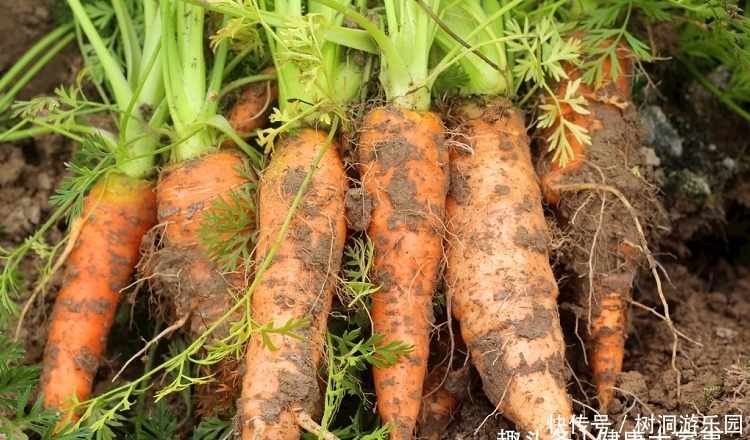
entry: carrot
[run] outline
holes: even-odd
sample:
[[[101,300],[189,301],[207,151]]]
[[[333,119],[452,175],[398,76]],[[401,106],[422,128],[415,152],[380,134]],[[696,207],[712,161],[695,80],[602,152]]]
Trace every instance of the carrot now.
[[[244,167],[244,157],[237,150],[221,150],[215,153],[169,165],[160,172],[157,189],[158,223],[163,225],[160,248],[153,253],[147,269],[152,288],[172,301],[176,320],[187,319],[189,339],[195,340],[216,324],[243,295],[247,284],[247,274],[242,270],[243,262],[238,262],[238,268],[230,271],[224,269],[217,258],[209,252],[208,244],[200,238],[199,230],[207,225],[206,215],[216,211],[216,204],[222,201],[230,201],[232,192],[240,191],[243,186],[251,184],[247,173],[240,172]],[[203,373],[216,375],[215,380],[199,388],[195,399],[197,416],[210,416],[232,407],[235,393],[239,390],[238,368],[232,368],[235,359],[227,359],[219,365],[204,366]],[[215,329],[207,341],[212,344],[229,336],[231,323],[239,321],[245,312],[238,310]],[[248,235],[253,233],[254,223],[248,223],[243,230],[231,231],[235,234]],[[228,239],[229,232],[215,240]],[[251,219],[254,214],[250,212],[243,213]],[[243,206],[230,206],[242,210]]]
[[[242,90],[227,116],[230,125],[235,132],[239,134],[242,139],[246,141],[249,139],[249,135],[256,129],[263,128],[268,124],[268,119],[274,104],[278,96],[278,84],[274,81],[267,81],[263,82],[255,83],[250,84]],[[222,144],[222,148],[233,148],[237,146],[235,142],[230,139],[226,139]],[[260,74],[266,74],[268,75],[277,73],[275,67],[271,66],[263,70]]]
[[[129,62],[125,73],[108,48],[79,0],[69,0],[69,4],[80,29],[95,52],[105,74],[105,83],[117,109],[118,120],[112,122],[121,130],[117,136],[92,127],[85,131],[97,134],[84,141],[84,151],[111,151],[115,164],[93,186],[83,203],[82,216],[76,220],[77,240],[68,258],[63,286],[55,301],[44,354],[40,390],[45,408],[56,408],[64,412],[61,423],[78,420],[79,414],[73,412],[73,400],[84,401],[90,398],[94,379],[104,351],[122,291],[128,284],[139,259],[142,237],[156,223],[156,204],[152,176],[156,173],[154,152],[160,141],[157,133],[167,120],[164,112],[140,112],[144,108],[158,108],[166,97],[161,82],[161,49],[153,42],[157,28],[156,7],[144,7],[136,18],[129,16],[127,8],[116,9],[115,14],[123,28],[121,35]],[[144,23],[144,42],[142,47],[127,28],[135,20]],[[140,69],[143,60],[151,61],[151,69]],[[74,188],[82,182],[76,181]]]
[[[209,76],[206,71],[203,36],[206,12],[199,6],[161,0],[162,26],[162,44],[164,48],[164,83],[167,89],[167,101],[178,141],[171,149],[170,163],[161,170],[157,185],[157,207],[161,236],[160,247],[153,252],[144,269],[153,289],[172,302],[175,320],[188,322],[187,332],[189,339],[216,347],[232,343],[232,324],[242,320],[246,313],[235,305],[245,294],[248,277],[243,249],[254,232],[255,216],[251,206],[237,201],[232,194],[240,194],[254,184],[255,176],[246,163],[251,159],[236,149],[219,149],[219,132],[208,122],[218,113],[218,102],[204,97],[219,95],[228,49],[226,43],[218,44]],[[236,359],[228,355],[214,363],[202,365],[202,373],[215,379],[196,388],[197,414],[204,416],[228,411],[234,402],[239,382]],[[233,255],[236,250],[239,257],[223,265],[217,249]],[[233,217],[215,222],[208,219],[211,214],[215,220],[221,211]],[[231,239],[232,245],[219,245]],[[233,307],[237,310],[227,316]]]
[[[572,414],[571,402],[567,394],[564,358],[565,347],[556,304],[558,288],[548,260],[547,244],[549,239],[538,186],[531,161],[528,136],[520,113],[500,102],[464,101],[454,111],[467,151],[451,151],[451,191],[446,202],[448,238],[446,280],[453,314],[458,321],[471,358],[482,378],[486,394],[504,416],[515,423],[521,432],[537,432],[540,439],[552,439],[548,426],[548,418],[560,416],[569,421]]]
[[[448,153],[443,142],[443,124],[435,113],[404,110],[392,107],[374,109],[366,117],[359,143],[359,157],[362,186],[376,202],[367,233],[375,245],[372,277],[381,289],[372,295],[371,315],[374,333],[385,333],[382,344],[401,341],[415,348],[397,364],[373,370],[379,412],[383,420],[396,426],[391,439],[411,438],[419,415],[423,383],[426,375],[431,325],[433,321],[432,294],[437,284],[439,264],[443,253],[442,247],[444,207],[448,181],[447,174]]]
[[[252,321],[258,325],[250,335],[245,356],[245,373],[235,421],[236,431],[243,440],[268,439],[299,440],[302,428],[326,439],[337,438],[326,429],[330,420],[323,419],[320,425],[314,420],[325,414],[335,414],[338,408],[331,407],[318,411],[325,404],[318,381],[327,337],[327,321],[343,256],[346,234],[345,197],[348,187],[348,179],[336,139],[338,126],[348,112],[347,105],[359,93],[364,69],[352,61],[352,56],[342,45],[298,31],[306,29],[314,16],[333,28],[342,27],[345,15],[314,2],[274,1],[274,13],[281,14],[295,30],[264,27],[276,68],[279,91],[279,112],[285,116],[282,125],[264,130],[260,140],[271,154],[270,164],[265,168],[259,185],[258,242],[254,255],[257,273],[250,289]],[[350,0],[335,0],[344,12],[349,11]],[[294,48],[302,48],[303,53],[294,52]]]
[[[331,308],[337,272],[340,266],[346,234],[344,203],[348,182],[336,142],[326,146],[326,133],[309,128],[301,128],[298,135],[285,135],[275,149],[271,163],[264,172],[259,189],[259,238],[256,253],[256,261],[264,261],[275,247],[275,252],[252,296],[252,319],[261,324],[272,322],[275,327],[304,318],[306,323],[293,331],[302,338],[282,333],[264,334],[253,332],[247,347],[245,375],[238,407],[237,423],[241,424],[242,439],[297,439],[301,436],[297,418],[299,414],[313,415],[321,397],[317,379],[319,366],[324,347],[327,318]],[[276,243],[292,204],[308,172],[314,165],[315,171],[281,241]],[[270,350],[264,337],[277,349]]]
[[[69,257],[62,288],[57,296],[50,325],[43,361],[43,370],[40,382],[40,391],[44,396],[43,404],[45,408],[58,408],[65,412],[69,422],[78,418],[67,410],[71,405],[70,398],[74,396],[79,401],[89,400],[95,375],[106,346],[107,338],[122,291],[128,284],[139,256],[142,236],[156,223],[154,183],[113,172],[98,182],[87,197],[84,206],[79,235],[76,244]]]
[[[447,109],[447,125],[456,138],[450,153],[450,190],[446,201],[447,257],[445,280],[451,313],[458,322],[472,362],[481,376],[485,393],[501,414],[514,423],[521,436],[549,440],[571,432],[572,402],[566,390],[565,346],[557,307],[558,287],[549,262],[547,223],[543,213],[541,193],[532,163],[528,137],[522,114],[505,97],[514,95],[519,84],[512,76],[518,69],[505,64],[512,59],[504,42],[486,43],[503,34],[506,20],[496,14],[501,8],[500,1],[466,1],[461,8],[454,8],[445,13],[446,25],[470,45],[484,46],[458,61],[468,80],[457,97],[452,98]],[[437,40],[444,51],[455,50],[458,43],[449,35],[439,31]],[[503,3],[506,12],[511,5]]]
[[[380,49],[381,61],[380,79],[388,105],[373,109],[365,117],[359,143],[358,154],[362,187],[374,202],[367,234],[374,243],[374,258],[370,276],[381,288],[372,295],[371,313],[373,332],[383,334],[379,347],[398,341],[414,347],[409,354],[398,356],[400,363],[373,368],[378,411],[383,422],[392,428],[390,439],[412,439],[420,411],[423,384],[427,371],[431,325],[433,321],[431,297],[437,283],[439,263],[442,257],[442,240],[445,198],[447,191],[447,169],[448,153],[444,143],[444,130],[440,117],[430,111],[430,92],[434,79],[428,76],[428,59],[437,26],[424,7],[438,12],[440,1],[429,0],[425,2],[385,2],[388,35],[361,15],[328,1],[321,3],[345,13],[370,34]]]
[[[598,179],[600,183],[616,189],[626,196],[636,209],[646,212],[658,212],[652,190],[642,178],[634,175],[631,168],[643,163],[638,151],[640,145],[639,122],[631,101],[629,80],[632,69],[632,53],[623,42],[617,46],[616,67],[608,57],[603,64],[603,76],[600,84],[580,84],[575,95],[586,98],[590,114],[584,115],[575,112],[564,103],[565,116],[588,130],[591,135],[591,145],[587,145],[568,133],[567,138],[575,154],[573,160],[563,165],[547,157],[541,164],[541,186],[546,202],[554,206],[563,222],[562,227],[577,243],[567,267],[575,273],[575,287],[578,292],[578,301],[586,311],[585,337],[589,362],[601,412],[606,414],[615,394],[614,388],[622,368],[625,351],[627,311],[632,294],[631,290],[642,256],[635,250],[640,242],[637,230],[633,222],[622,218],[620,213],[605,205],[604,195],[601,203],[587,202],[575,193],[564,193],[565,189],[583,183],[591,183],[591,175]],[[563,97],[569,82],[578,79],[582,72],[573,65],[563,65],[569,78],[560,82],[556,94]],[[573,223],[565,222],[574,215],[580,219]],[[620,75],[612,76],[615,66]]]
[[[230,309],[236,300],[227,291],[239,292],[246,284],[245,273],[237,271],[224,273],[218,261],[207,254],[207,245],[200,240],[198,231],[205,223],[204,217],[219,200],[231,200],[230,192],[250,183],[246,174],[238,172],[244,165],[243,156],[238,152],[229,150],[223,151],[169,165],[161,171],[157,186],[158,221],[163,227],[160,249],[153,256],[154,261],[149,269],[154,274],[152,286],[173,299],[177,320],[191,314],[188,334],[194,339],[201,335]],[[220,338],[228,336],[229,323],[225,323],[211,338]],[[236,233],[250,234],[253,230],[243,230]]]
[[[630,97],[630,73],[632,69],[632,54],[622,42],[618,47],[617,68],[620,73],[615,79],[611,74],[613,70],[612,59],[608,57],[603,61],[602,71],[606,73],[600,85],[581,83],[577,90],[577,95],[585,97],[589,103],[601,103],[605,112],[609,112],[613,117],[617,117],[622,108],[632,104]],[[572,159],[563,164],[558,160],[550,160],[545,171],[540,178],[544,199],[548,203],[554,205],[560,201],[560,191],[555,191],[556,185],[561,184],[566,176],[581,168],[589,159],[587,152],[589,146],[570,132],[566,132],[565,136],[571,148]],[[577,112],[569,104],[561,103],[563,118],[585,129],[588,133],[592,133],[603,128],[602,121],[605,117],[595,117]],[[564,97],[568,84],[579,79],[582,73],[574,63],[564,63],[563,67],[569,78],[559,82],[556,91],[557,97]],[[552,131],[558,127],[554,126],[548,132]],[[578,33],[572,37],[581,37]]]
[[[461,400],[461,396],[454,394],[441,384],[446,377],[447,373],[447,368],[443,365],[429,371],[427,375],[423,386],[424,394],[422,398],[418,429],[418,438],[430,440],[440,440],[446,427],[449,425],[458,406]]]

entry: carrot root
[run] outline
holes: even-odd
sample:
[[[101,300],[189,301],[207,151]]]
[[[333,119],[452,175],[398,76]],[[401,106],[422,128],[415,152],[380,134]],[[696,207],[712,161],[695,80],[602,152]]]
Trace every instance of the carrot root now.
[[[248,281],[241,264],[235,271],[225,273],[216,259],[207,255],[207,245],[201,241],[198,230],[205,224],[205,216],[219,200],[231,201],[230,193],[250,183],[248,175],[241,172],[245,167],[243,157],[238,151],[220,149],[217,153],[169,165],[160,174],[157,189],[158,220],[161,233],[161,248],[154,250],[141,269],[153,289],[173,304],[174,321],[186,321],[189,339],[195,340],[217,322],[243,295]],[[214,380],[196,388],[196,415],[205,417],[231,409],[239,389],[240,382],[236,359],[227,358],[217,365],[203,366],[201,373],[214,376]],[[243,311],[239,310],[212,333],[206,343],[211,344],[228,336],[230,325],[241,319]],[[234,232],[251,234],[251,230]]]
[[[108,335],[122,291],[128,284],[140,254],[141,241],[144,235],[156,222],[156,203],[153,183],[119,174],[110,174],[95,184],[85,201],[82,213],[83,224],[75,246],[71,252],[65,272],[63,286],[57,296],[49,329],[40,384],[40,392],[44,395],[43,406],[47,408],[58,408],[67,413],[62,422],[76,420],[78,416],[66,410],[72,405],[69,399],[73,396],[80,401],[89,399],[97,369],[105,349]]]
[[[496,102],[486,103],[466,101],[454,111],[466,149],[451,151],[451,189],[447,201],[449,247],[447,253],[446,281],[453,314],[458,320],[473,363],[482,377],[485,393],[504,416],[513,422],[522,433],[537,432],[540,439],[551,439],[548,418],[559,416],[569,421],[572,414],[572,403],[566,391],[565,348],[557,307],[558,287],[549,263],[547,247],[549,238],[541,202],[541,195],[531,161],[528,138],[523,120],[517,111]]]
[[[280,327],[292,320],[306,319],[306,323],[293,331],[304,339],[295,338],[283,333],[269,333],[264,336],[278,349],[272,350],[264,344],[264,337],[257,331],[252,333],[246,353],[246,369],[236,416],[243,440],[259,438],[270,440],[299,439],[302,431],[296,419],[298,411],[314,415],[321,397],[317,377],[324,347],[327,318],[331,308],[336,276],[342,259],[346,229],[344,202],[348,182],[336,143],[331,143],[327,148],[270,263],[263,273],[252,298],[252,320],[261,326],[273,321],[275,327]],[[272,250],[291,206],[307,174],[326,141],[326,133],[306,128],[296,136],[286,135],[277,145],[270,165],[263,173],[259,190],[259,238],[255,259],[260,265]]]
[[[204,215],[220,197],[230,201],[230,191],[236,190],[250,182],[239,170],[244,166],[243,157],[239,153],[229,150],[168,166],[160,173],[157,189],[158,221],[163,227],[161,249],[157,250],[147,268],[153,288],[174,301],[177,320],[191,313],[189,333],[193,339],[202,334],[232,307],[246,285],[246,275],[240,271],[223,273],[218,262],[206,255],[206,246],[200,241],[198,231],[204,221]],[[212,334],[212,340],[228,336],[229,322]]]
[[[431,325],[433,321],[432,294],[437,284],[439,263],[442,259],[445,204],[448,182],[447,175],[448,153],[444,145],[444,130],[441,120],[434,113],[400,110],[388,107],[375,109],[366,117],[359,144],[359,156],[362,185],[375,203],[367,233],[374,243],[375,251],[372,277],[381,289],[373,294],[371,313],[374,332],[386,334],[382,344],[397,340],[413,346],[413,350],[393,366],[373,369],[378,408],[382,421],[396,427],[391,434],[391,440],[412,438],[419,415],[423,384],[427,371]]]
[[[600,412],[606,414],[610,404],[613,400],[619,372],[621,372],[625,351],[627,311],[635,271],[600,276],[595,283],[595,289],[590,299],[591,303],[590,308],[591,312],[590,323],[587,327],[586,336],[588,343],[589,355],[594,385],[598,392],[599,403],[601,407]],[[581,291],[587,292],[588,288]]]
[[[622,43],[617,50],[618,76],[616,80],[612,76],[613,62],[608,57],[603,66],[603,81],[599,84],[581,85],[575,94],[588,100],[588,115],[570,114],[570,119],[589,130],[592,145],[583,145],[569,137],[578,156],[564,168],[544,157],[540,163],[541,186],[546,201],[555,207],[564,233],[576,242],[566,266],[576,275],[579,304],[587,311],[585,336],[594,384],[598,395],[600,412],[607,413],[614,396],[614,388],[622,367],[625,351],[627,312],[631,295],[631,287],[643,256],[637,252],[635,246],[641,242],[636,226],[631,221],[622,218],[617,205],[611,205],[606,192],[599,192],[599,197],[593,200],[590,194],[564,193],[565,188],[595,180],[603,186],[609,186],[622,193],[640,214],[657,217],[661,209],[652,189],[643,177],[635,175],[634,168],[647,172],[639,152],[641,136],[640,122],[631,101],[630,82],[632,68],[631,51]],[[565,66],[569,78],[558,85],[556,93],[560,96],[564,95],[568,83],[579,78],[582,73],[573,66]],[[574,215],[577,221],[567,223]]]
[[[431,370],[426,377],[424,385],[424,393],[421,406],[418,429],[419,438],[430,440],[440,440],[446,428],[449,424],[463,398],[463,392],[468,392],[469,389],[455,390],[448,387],[448,383],[451,379],[451,374],[444,365]],[[465,371],[459,370],[459,374],[465,375]]]

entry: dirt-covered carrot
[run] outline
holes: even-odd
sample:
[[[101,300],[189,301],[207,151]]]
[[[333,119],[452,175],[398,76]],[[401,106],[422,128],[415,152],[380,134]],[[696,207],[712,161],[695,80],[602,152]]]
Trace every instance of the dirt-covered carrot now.
[[[144,235],[156,222],[154,184],[142,179],[133,178],[123,174],[114,173],[101,179],[88,195],[83,209],[79,235],[74,249],[69,256],[63,286],[57,297],[51,320],[43,362],[43,371],[39,389],[44,395],[44,407],[67,408],[65,401],[73,396],[81,402],[90,397],[93,380],[105,348],[108,335],[122,291],[129,284],[135,265],[139,259],[141,242]]]
[[[243,88],[230,110],[227,116],[229,123],[234,131],[244,140],[248,140],[250,135],[254,130],[265,127],[268,123],[269,116],[276,102],[278,95],[278,86],[276,81],[264,81],[262,82],[252,83]],[[227,139],[222,144],[222,148],[231,148],[236,147],[236,143],[232,139]],[[272,66],[263,70],[260,74],[271,75],[276,73],[276,68]]]
[[[205,18],[205,9],[178,1],[162,0],[160,4],[163,24],[161,39],[165,54],[164,77],[170,114],[174,125],[175,143],[171,150],[170,163],[161,170],[156,191],[160,241],[143,268],[152,287],[173,304],[174,320],[187,322],[188,336],[193,341],[205,336],[205,344],[214,347],[230,336],[231,324],[242,319],[244,311],[239,309],[227,318],[229,311],[245,293],[250,239],[255,227],[253,192],[255,175],[249,165],[251,158],[236,149],[219,150],[220,128],[239,140],[223,118],[218,117],[218,96],[227,54],[227,43],[217,45],[211,72],[206,71],[203,37]],[[214,376],[214,380],[197,389],[197,413],[202,416],[230,410],[239,384],[237,369],[227,367],[237,360],[227,356],[202,366],[202,373]]]
[[[420,414],[418,422],[418,438],[430,440],[440,440],[445,429],[451,421],[458,406],[461,401],[461,397],[442,386],[448,372],[444,364],[429,371],[425,380],[423,388],[425,394],[422,399]]]
[[[457,136],[450,154],[450,189],[446,204],[447,218],[447,244],[446,287],[453,316],[457,319],[472,362],[481,376],[485,393],[503,416],[513,422],[523,438],[528,433],[547,440],[554,438],[552,431],[559,428],[565,433],[572,414],[571,400],[566,391],[565,347],[557,306],[558,287],[549,263],[547,226],[542,207],[542,198],[532,163],[528,137],[522,113],[503,97],[515,95],[519,82],[509,73],[516,71],[506,64],[509,57],[504,42],[494,42],[460,60],[460,66],[469,79],[448,109],[448,126]],[[470,45],[478,45],[505,33],[503,27],[507,20],[497,15],[513,7],[513,1],[502,8],[497,1],[471,1],[445,11],[446,25]],[[440,31],[438,41],[445,52],[456,49],[458,42]],[[549,423],[550,419],[563,420],[561,428]]]
[[[569,420],[572,413],[571,401],[565,389],[567,380],[564,359],[565,347],[556,304],[558,288],[549,264],[547,224],[542,211],[541,197],[531,161],[528,136],[520,113],[507,104],[478,100],[465,102],[455,112],[468,150],[454,150],[451,155],[451,190],[447,202],[449,247],[446,280],[449,289],[453,314],[458,319],[473,363],[482,377],[485,392],[498,409],[523,432],[539,432],[539,438],[551,439],[547,421],[552,416]]]
[[[633,170],[643,165],[640,149],[641,133],[638,117],[631,100],[630,85],[633,54],[623,42],[616,47],[616,67],[608,57],[603,63],[602,80],[595,84],[580,84],[575,94],[586,99],[590,114],[581,114],[562,103],[564,114],[588,130],[591,137],[590,146],[566,132],[574,157],[562,166],[550,153],[540,165],[541,185],[545,200],[556,208],[562,219],[578,218],[575,222],[562,224],[563,231],[576,242],[567,266],[574,274],[579,303],[584,309],[586,349],[601,412],[606,414],[614,396],[614,388],[622,368],[625,350],[627,315],[633,282],[643,254],[636,250],[640,241],[633,219],[622,217],[619,210],[613,210],[610,204],[620,205],[613,194],[598,192],[597,201],[586,200],[591,192],[564,191],[582,183],[595,183],[617,189],[641,212],[658,212],[653,191],[644,179]],[[564,96],[570,83],[581,76],[583,70],[569,64],[565,66],[569,78],[562,81],[557,86],[557,97]],[[554,125],[541,134],[547,135],[560,127]]]
[[[238,403],[243,439],[298,439],[301,431],[296,419],[298,414],[312,415],[321,398],[317,377],[324,347],[327,318],[331,307],[337,271],[340,267],[346,233],[344,202],[348,182],[336,142],[326,143],[327,133],[310,128],[302,128],[298,135],[285,135],[275,149],[272,161],[264,172],[259,191],[259,240],[256,252],[257,261],[262,261],[275,249],[274,257],[263,273],[259,284],[252,297],[252,319],[261,324],[274,323],[277,327],[304,318],[307,324],[293,331],[302,338],[280,333],[265,336],[259,332],[252,333],[246,356],[246,369],[242,390],[242,397]],[[281,241],[276,242],[299,190],[303,195]],[[314,168],[315,172],[306,188],[301,187],[308,172]],[[268,338],[275,348],[271,349],[263,338]]]
[[[391,439],[411,439],[420,409],[422,389],[427,370],[431,326],[433,321],[432,294],[437,285],[438,269],[443,253],[442,241],[445,198],[447,191],[447,150],[444,145],[442,120],[433,112],[403,109],[393,106],[373,110],[366,117],[359,144],[359,156],[362,186],[376,202],[367,233],[376,246],[372,275],[380,290],[372,294],[371,314],[374,332],[386,334],[383,344],[399,340],[414,347],[398,364],[373,370],[379,410],[383,422],[395,425]]]
[[[274,12],[285,16],[285,24],[296,31],[267,27],[271,49],[278,72],[279,112],[289,117],[279,129],[266,129],[261,137],[272,150],[270,163],[263,171],[259,186],[258,243],[255,252],[256,269],[255,290],[251,288],[252,320],[259,327],[251,335],[245,358],[245,372],[235,422],[242,439],[297,440],[303,429],[328,436],[326,422],[322,421],[322,428],[314,426],[323,397],[319,387],[319,374],[325,350],[327,324],[346,240],[345,194],[348,188],[348,180],[336,137],[339,118],[347,112],[345,105],[359,93],[363,69],[352,62],[345,48],[331,42],[316,40],[308,31],[308,23],[320,19],[333,26],[341,26],[343,15],[313,2],[275,1]],[[293,331],[268,331],[287,324],[295,324]],[[341,0],[339,4],[346,9],[351,1]],[[294,48],[308,48],[297,54]]]
[[[240,271],[224,272],[218,259],[208,255],[208,245],[200,240],[199,229],[205,225],[207,213],[211,211],[220,200],[231,200],[231,192],[240,190],[243,185],[250,185],[248,174],[240,172],[245,168],[243,155],[238,151],[223,150],[218,152],[168,165],[160,172],[157,189],[158,222],[162,225],[161,248],[153,254],[149,269],[154,275],[152,286],[172,298],[178,319],[191,314],[189,333],[192,338],[197,338],[222,317],[236,301],[236,296],[246,284],[246,274]],[[226,322],[214,337],[227,337],[230,323]],[[249,234],[253,231],[249,228],[236,233]]]
[[[95,29],[79,1],[71,0],[70,4],[76,20],[94,48],[106,74],[106,81],[121,113],[118,124],[121,131],[118,139],[102,134],[89,141],[113,152],[116,166],[95,184],[85,200],[80,217],[74,223],[77,240],[69,256],[62,290],[57,295],[49,330],[40,385],[44,407],[64,410],[63,422],[77,419],[77,414],[71,413],[72,399],[84,401],[89,399],[95,375],[104,350],[122,291],[128,284],[139,259],[142,237],[156,222],[154,184],[151,178],[155,172],[153,152],[160,142],[155,130],[164,123],[165,115],[162,111],[146,115],[132,109],[155,108],[163,101],[165,95],[161,80],[161,57],[159,46],[148,39],[154,37],[159,10],[155,4],[144,5],[143,11],[146,28],[142,46],[130,31],[134,20],[125,13],[125,9],[116,9],[129,59],[136,64],[144,62],[142,67],[128,72],[129,83]]]
[[[390,439],[411,439],[419,416],[423,385],[427,370],[431,326],[433,321],[432,298],[438,279],[438,270],[442,255],[444,208],[448,185],[447,174],[448,153],[444,143],[444,130],[440,117],[430,111],[430,92],[432,81],[428,76],[428,57],[437,26],[424,7],[438,12],[439,1],[428,1],[421,5],[416,2],[385,1],[388,35],[357,14],[347,13],[370,34],[381,50],[381,66],[380,79],[387,101],[386,106],[373,109],[366,115],[361,132],[358,151],[362,186],[376,204],[371,213],[372,220],[366,233],[376,246],[371,277],[380,289],[372,295],[371,315],[374,332],[384,334],[382,345],[400,341],[414,347],[411,352],[400,357],[400,362],[390,366],[373,369],[378,411],[383,423],[392,427]]]

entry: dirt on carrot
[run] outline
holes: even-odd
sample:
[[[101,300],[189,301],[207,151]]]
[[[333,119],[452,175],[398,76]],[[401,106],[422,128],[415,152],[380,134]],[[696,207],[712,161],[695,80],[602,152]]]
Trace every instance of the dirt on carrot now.
[[[322,397],[318,381],[318,370],[324,350],[327,319],[331,309],[336,279],[341,263],[346,235],[346,222],[344,214],[344,202],[348,181],[336,141],[325,147],[327,133],[304,127],[297,136],[285,135],[276,145],[271,163],[263,173],[259,189],[259,238],[255,258],[257,270],[271,253],[275,252],[252,295],[252,319],[257,325],[278,328],[290,323],[299,324],[292,331],[294,335],[280,332],[252,333],[247,350],[241,397],[238,401],[235,423],[244,440],[260,438],[272,440],[283,439],[292,440],[301,438],[300,417],[315,417]],[[322,148],[326,149],[297,207],[281,242],[277,240],[293,202]]]
[[[487,103],[464,101],[452,113],[452,131],[461,133],[451,154],[451,187],[446,205],[448,237],[446,286],[454,317],[458,320],[472,362],[481,376],[485,393],[504,417],[512,421],[523,436],[530,432],[537,434],[539,439],[553,439],[549,418],[554,417],[569,421],[572,414],[572,404],[566,390],[568,378],[564,360],[565,348],[557,305],[558,287],[549,263],[547,226],[542,210],[541,195],[533,169],[524,121],[517,111],[498,102]],[[567,422],[563,422],[561,429],[568,429]]]
[[[427,376],[424,383],[422,401],[416,438],[430,440],[440,440],[462,402],[468,396],[471,389],[476,385],[477,379],[475,371],[466,360],[466,348],[461,338],[460,331],[457,325],[453,325],[453,333],[448,331],[449,322],[445,322],[440,331],[434,333],[431,343],[431,353]],[[445,321],[446,317],[441,315],[441,322]]]
[[[442,258],[445,209],[444,205],[448,187],[448,153],[444,143],[444,130],[440,118],[432,113],[401,110],[391,107],[374,109],[366,117],[359,142],[359,160],[362,185],[374,202],[368,234],[375,246],[372,279],[382,288],[373,294],[371,313],[374,332],[386,334],[382,344],[398,340],[414,347],[409,354],[402,356],[401,362],[386,368],[373,369],[379,412],[384,423],[389,423],[395,427],[390,439],[412,439],[419,414],[423,385],[427,370],[431,327],[433,323],[432,296],[438,281],[438,269]]]
[[[191,314],[191,310],[195,309],[189,321],[189,335],[194,338],[202,334],[228,310],[244,292],[247,274],[241,269],[225,274],[218,261],[207,256],[207,246],[199,238],[198,230],[203,224],[205,215],[221,197],[226,201],[231,201],[230,192],[250,183],[246,175],[241,172],[245,167],[242,154],[230,151],[221,151],[215,154],[168,166],[160,174],[157,190],[158,216],[159,223],[157,228],[161,247],[155,250],[145,265],[149,272],[149,282],[154,289],[171,300],[174,306],[175,319],[179,320]],[[228,322],[213,334],[212,340],[228,336]],[[248,233],[253,231],[238,231]]]
[[[640,237],[633,216],[625,215],[623,201],[612,189],[619,193],[637,212],[647,240],[653,239],[666,230],[664,210],[656,196],[657,190],[652,168],[646,163],[641,146],[643,131],[638,114],[630,98],[630,77],[632,70],[628,52],[624,48],[620,50],[621,72],[617,82],[607,77],[599,87],[582,85],[577,92],[588,100],[590,115],[578,115],[576,120],[590,132],[592,142],[588,147],[576,141],[577,157],[565,166],[550,162],[551,153],[540,159],[537,167],[546,201],[552,205],[567,245],[559,250],[565,254],[561,257],[578,297],[575,301],[581,309],[581,336],[587,339],[587,359],[598,397],[597,405],[602,413],[607,413],[615,395],[617,377],[621,371],[625,350],[627,311],[630,305],[632,287],[640,265],[646,263]],[[568,66],[571,82],[581,73]],[[557,86],[559,93],[563,93],[568,84],[566,80]],[[612,66],[605,63],[605,72],[609,72]],[[583,191],[581,184],[591,185]]]
[[[222,150],[215,154],[168,166],[161,172],[157,187],[158,225],[153,232],[155,242],[148,251],[140,269],[150,286],[168,305],[171,315],[164,318],[169,323],[187,319],[187,337],[193,341],[220,319],[244,295],[250,274],[246,273],[244,262],[240,261],[238,267],[228,272],[223,269],[218,259],[207,255],[208,244],[200,239],[199,228],[206,226],[206,216],[222,200],[231,204],[231,191],[239,191],[243,185],[251,185],[243,156],[238,151]],[[203,415],[214,415],[216,406],[226,410],[231,408],[239,383],[236,359],[228,358],[222,365],[212,367],[208,373],[217,373],[216,380],[205,389],[198,390],[198,412]],[[240,319],[242,311],[238,311],[232,318],[225,321],[208,339],[207,345],[228,336],[231,323]],[[252,234],[253,228],[232,232],[240,234]],[[250,216],[255,216],[253,212],[245,212]]]
[[[69,399],[73,396],[80,401],[90,399],[94,376],[95,377],[122,292],[127,287],[139,259],[142,238],[156,222],[156,203],[153,183],[114,173],[101,179],[87,196],[82,213],[75,226],[81,229],[76,244],[69,257],[62,288],[57,297],[51,320],[43,362],[43,371],[40,381],[40,393],[44,394],[43,407],[64,409],[71,407]],[[69,413],[68,417],[76,418],[75,414]]]

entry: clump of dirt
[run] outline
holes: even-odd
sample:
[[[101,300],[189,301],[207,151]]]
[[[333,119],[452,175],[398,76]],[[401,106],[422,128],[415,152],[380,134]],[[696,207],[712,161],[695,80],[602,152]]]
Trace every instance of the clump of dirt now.
[[[371,220],[371,212],[374,207],[374,201],[367,191],[361,188],[350,188],[347,192],[345,201],[347,225],[350,230],[358,232],[366,231],[370,224]]]

